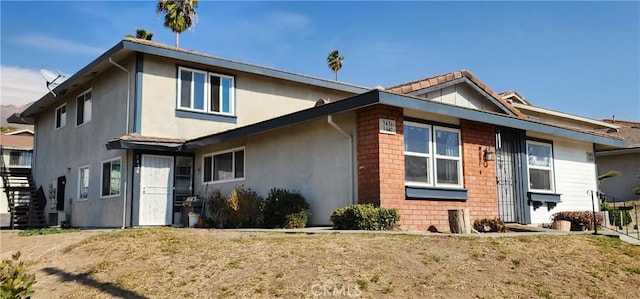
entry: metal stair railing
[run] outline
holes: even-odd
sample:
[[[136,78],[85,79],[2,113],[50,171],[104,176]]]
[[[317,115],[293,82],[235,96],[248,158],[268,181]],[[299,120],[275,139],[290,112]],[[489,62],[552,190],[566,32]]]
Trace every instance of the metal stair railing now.
[[[610,215],[610,218],[613,223],[606,223],[607,226],[612,224],[613,228],[605,227],[608,229],[620,234],[623,234],[629,237],[640,240],[639,213],[640,205],[636,204],[632,205],[628,205],[626,201],[621,201],[610,195],[598,191],[596,194],[601,205],[610,204],[611,206],[612,213],[619,213],[617,216]],[[624,223],[625,215],[628,212],[633,211],[634,211],[631,216],[635,223],[630,233],[629,229],[630,225]],[[614,217],[618,217],[617,221]]]
[[[4,193],[7,195],[8,206],[10,215],[10,228],[14,229],[19,226],[24,228],[33,227],[42,227],[46,226],[44,219],[44,207],[39,207],[36,198],[37,197],[35,189],[32,174],[30,168],[11,168],[6,165],[4,158],[0,158],[0,176],[2,176]]]

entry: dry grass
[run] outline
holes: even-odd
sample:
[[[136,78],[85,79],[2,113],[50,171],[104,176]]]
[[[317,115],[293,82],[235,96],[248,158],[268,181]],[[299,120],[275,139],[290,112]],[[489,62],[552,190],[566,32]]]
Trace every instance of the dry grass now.
[[[36,298],[142,297],[151,298],[301,298],[320,297],[407,298],[635,298],[640,282],[640,248],[606,237],[595,237],[590,235],[530,236],[503,238],[471,238],[436,236],[361,234],[299,234],[240,232],[217,230],[156,228],[152,229],[133,229],[93,235],[66,245],[58,251],[55,261],[35,258],[30,261],[30,269],[37,269]],[[81,232],[47,237],[62,239]],[[39,256],[35,250],[23,258]],[[31,236],[12,240],[28,242]]]

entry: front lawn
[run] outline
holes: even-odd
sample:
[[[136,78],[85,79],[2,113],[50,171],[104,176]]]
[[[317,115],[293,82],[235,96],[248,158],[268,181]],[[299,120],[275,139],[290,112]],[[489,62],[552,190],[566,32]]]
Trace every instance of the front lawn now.
[[[37,270],[36,298],[140,297],[153,298],[272,298],[276,297],[293,298],[349,298],[524,298],[633,298],[640,282],[640,248],[604,236],[578,235],[530,236],[491,238],[375,234],[303,233],[289,234],[278,232],[244,232],[221,230],[154,228],[150,229],[133,229],[96,234],[61,247],[52,253],[48,244],[42,244],[40,249],[32,248],[23,257],[30,269]],[[50,242],[79,233],[30,237],[19,240],[48,237]]]

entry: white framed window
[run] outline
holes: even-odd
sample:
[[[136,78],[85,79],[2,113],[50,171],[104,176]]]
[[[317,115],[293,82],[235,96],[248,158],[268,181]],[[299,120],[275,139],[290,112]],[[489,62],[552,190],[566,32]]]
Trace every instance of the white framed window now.
[[[240,180],[244,179],[245,173],[245,149],[243,147],[226,151],[218,152],[203,156],[203,183],[222,182]]]
[[[10,151],[9,156],[9,166],[16,167],[28,167],[31,165],[32,153],[33,152],[25,151]]]
[[[404,122],[404,144],[405,166],[405,185],[410,186],[425,187],[463,188],[462,163],[462,152],[460,136],[460,130],[452,128],[442,127],[413,122]]]
[[[120,157],[102,162],[101,183],[101,196],[102,198],[119,196],[121,188],[121,158]]]
[[[65,126],[66,126],[67,116],[66,103],[58,107],[55,112],[55,129],[59,129]]]
[[[87,200],[88,198],[89,184],[89,167],[87,164],[86,166],[82,166],[78,168],[78,199],[81,200]]]
[[[92,115],[92,91],[93,90],[89,89],[77,97],[76,102],[76,127],[87,123],[91,121]]]
[[[451,187],[462,187],[462,152],[460,135],[460,131],[461,130],[443,127],[434,127],[435,158],[436,180],[436,186]]]
[[[553,147],[551,143],[527,140],[526,143],[527,147],[527,151],[529,186],[529,191],[544,192],[555,192],[554,181]]]
[[[216,114],[235,115],[235,96],[234,77],[220,74],[202,71],[183,67],[179,67],[178,76],[178,85],[177,108],[181,110],[185,110]]]

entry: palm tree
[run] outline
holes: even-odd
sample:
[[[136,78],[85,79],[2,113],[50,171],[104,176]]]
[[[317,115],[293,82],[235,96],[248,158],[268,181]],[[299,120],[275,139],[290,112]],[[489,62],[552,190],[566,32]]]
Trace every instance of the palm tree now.
[[[131,34],[126,35],[126,37],[138,38],[139,39],[152,40],[153,36],[153,33],[148,31],[144,29],[138,29],[136,30],[136,34],[135,36]]]
[[[342,62],[345,58],[341,55],[340,55],[338,50],[334,50],[327,56],[327,61],[329,68],[333,70],[335,74],[335,80],[338,81],[338,73],[342,66]]]
[[[165,17],[164,26],[170,28],[176,35],[175,37],[176,47],[179,47],[179,34],[190,28],[194,25],[196,18],[196,13],[195,9],[198,5],[198,0],[159,0],[157,6],[157,12],[160,14],[164,13]]]
[[[609,178],[618,176],[619,174],[620,176],[620,172],[615,170],[611,170],[597,177],[598,183],[598,185],[601,185],[603,181]]]

